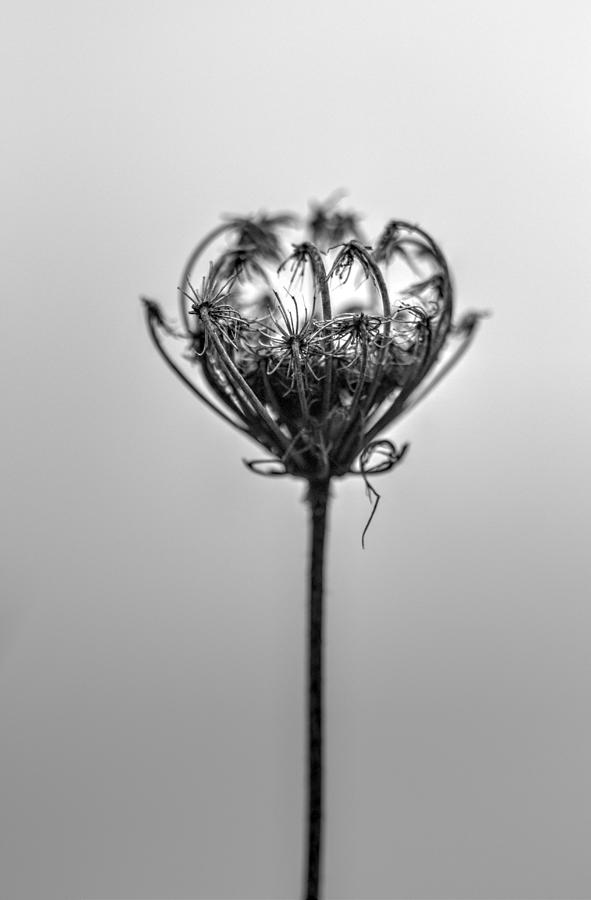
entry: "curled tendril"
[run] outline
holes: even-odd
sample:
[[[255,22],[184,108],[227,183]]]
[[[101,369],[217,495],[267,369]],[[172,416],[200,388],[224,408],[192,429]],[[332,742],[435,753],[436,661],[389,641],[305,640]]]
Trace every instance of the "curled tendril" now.
[[[372,504],[372,509],[362,533],[361,542],[365,550],[365,538],[377,510],[381,496],[370,482],[368,476],[385,473],[389,471],[403,459],[409,447],[408,443],[403,444],[399,450],[390,440],[382,439],[373,442],[366,446],[359,457],[359,468],[350,468],[349,474],[361,476],[365,484],[367,494]],[[283,460],[273,458],[249,460],[243,458],[242,462],[251,471],[263,477],[284,477],[291,473]],[[372,462],[372,457],[379,458]]]
[[[361,541],[363,549],[365,547],[365,537],[377,510],[381,497],[369,480],[368,475],[374,475],[386,473],[402,461],[409,447],[408,443],[403,444],[399,451],[392,442],[386,439],[380,439],[372,442],[365,447],[359,457],[359,469],[351,468],[348,473],[361,476],[365,484],[367,496],[372,504],[372,509],[363,531]],[[378,457],[377,461],[371,462],[374,456]]]
[[[275,459],[263,459],[247,460],[243,458],[242,462],[248,469],[256,474],[266,477],[281,477],[289,474],[286,466],[281,460]]]

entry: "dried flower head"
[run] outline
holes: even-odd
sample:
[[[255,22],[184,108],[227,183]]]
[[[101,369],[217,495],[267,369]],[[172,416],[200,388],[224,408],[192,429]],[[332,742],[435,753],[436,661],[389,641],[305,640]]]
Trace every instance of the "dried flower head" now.
[[[268,475],[293,475],[307,480],[310,529],[308,640],[308,694],[306,883],[302,897],[320,899],[323,809],[323,614],[324,552],[331,478],[351,473],[363,476],[373,506],[362,541],[380,500],[367,475],[390,471],[405,455],[407,444],[398,449],[380,434],[431,390],[465,351],[474,334],[480,314],[470,313],[454,327],[452,281],[444,255],[430,236],[418,226],[400,220],[389,222],[372,246],[363,233],[356,213],[338,210],[338,197],[324,204],[314,206],[298,240],[295,217],[285,214],[228,219],[206,236],[193,252],[183,272],[179,293],[182,329],[170,326],[155,302],[145,300],[147,322],[154,343],[170,367],[202,401],[236,429],[252,438],[268,452],[268,458],[246,463],[252,470]],[[207,266],[198,271],[204,256]]]
[[[338,211],[335,199],[313,207],[301,239],[294,242],[296,218],[288,214],[230,218],[205,237],[188,260],[179,290],[182,333],[170,327],[154,301],[145,301],[147,321],[153,339],[166,361],[199,398],[236,428],[250,436],[268,452],[270,458],[247,463],[253,470],[268,474],[288,474],[316,482],[344,475],[386,471],[399,461],[405,452],[378,435],[425,396],[464,352],[473,335],[480,314],[471,313],[454,327],[452,281],[445,257],[433,239],[418,226],[399,220],[389,222],[372,246],[363,236],[356,213]],[[173,353],[172,343],[180,337],[186,345],[184,354]],[[199,276],[197,268],[207,251],[207,269]]]

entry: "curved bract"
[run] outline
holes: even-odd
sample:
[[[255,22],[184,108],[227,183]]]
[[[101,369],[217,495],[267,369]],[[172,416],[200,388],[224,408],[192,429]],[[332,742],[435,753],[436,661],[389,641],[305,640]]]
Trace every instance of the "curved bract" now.
[[[429,392],[463,353],[474,334],[480,314],[470,312],[458,326],[452,326],[453,288],[447,262],[436,242],[420,227],[398,219],[388,223],[372,245],[368,244],[355,213],[336,211],[332,204],[315,207],[299,235],[291,213],[228,219],[203,239],[190,256],[179,289],[182,333],[170,327],[154,301],[144,301],[148,325],[156,345],[171,367],[204,403],[264,447],[270,458],[249,463],[252,470],[275,475],[286,473],[316,482],[345,474],[387,470],[404,456],[388,441],[377,439],[382,431]],[[376,453],[381,461],[371,467]]]

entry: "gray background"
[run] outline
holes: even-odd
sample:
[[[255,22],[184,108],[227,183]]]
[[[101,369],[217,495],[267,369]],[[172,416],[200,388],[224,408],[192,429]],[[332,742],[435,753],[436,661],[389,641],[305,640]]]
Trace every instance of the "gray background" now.
[[[2,15],[2,192],[3,594],[0,608],[1,828],[0,895],[7,900],[118,898],[294,898],[299,892],[302,841],[305,511],[300,483],[255,478],[239,462],[260,453],[200,407],[157,359],[145,332],[138,295],[158,297],[173,314],[180,270],[195,241],[225,213],[305,207],[343,186],[373,235],[391,215],[419,222],[441,242],[455,272],[459,307],[494,310],[463,364],[389,436],[413,444],[404,465],[375,484],[384,496],[363,553],[359,541],[369,508],[360,481],[339,482],[334,493],[328,590],[328,745],[326,898],[590,898],[591,610],[589,603],[589,277],[591,6],[585,2],[262,2],[67,2],[7,4]]]

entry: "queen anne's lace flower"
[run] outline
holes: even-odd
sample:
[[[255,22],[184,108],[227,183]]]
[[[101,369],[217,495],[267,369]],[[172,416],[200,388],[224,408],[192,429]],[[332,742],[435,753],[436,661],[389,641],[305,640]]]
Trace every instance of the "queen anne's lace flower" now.
[[[249,435],[267,451],[270,458],[247,463],[252,469],[268,474],[289,474],[317,482],[346,474],[385,471],[401,459],[404,451],[378,435],[427,393],[467,348],[479,316],[473,312],[453,327],[453,289],[447,262],[434,240],[418,226],[396,220],[388,223],[373,245],[368,244],[355,213],[338,212],[330,204],[314,207],[301,242],[293,242],[296,217],[284,214],[229,219],[204,238],[188,261],[179,291],[183,332],[170,328],[156,303],[145,301],[148,324],[155,343],[167,362],[203,401],[237,429]],[[172,337],[185,339],[185,354],[173,354]],[[209,265],[199,276],[198,267],[204,256]]]

